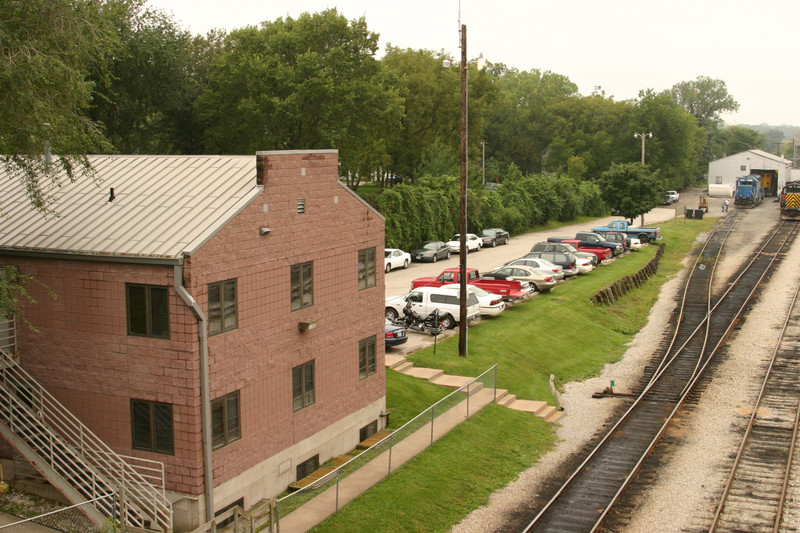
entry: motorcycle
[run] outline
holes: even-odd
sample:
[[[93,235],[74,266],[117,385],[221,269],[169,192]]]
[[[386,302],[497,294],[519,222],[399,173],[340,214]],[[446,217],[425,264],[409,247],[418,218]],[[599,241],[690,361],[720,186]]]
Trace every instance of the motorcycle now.
[[[403,317],[398,319],[398,323],[406,328],[421,332],[426,332],[435,336],[441,334],[444,329],[439,318],[439,312],[437,308],[424,318],[412,309],[411,302],[408,302],[403,309]]]

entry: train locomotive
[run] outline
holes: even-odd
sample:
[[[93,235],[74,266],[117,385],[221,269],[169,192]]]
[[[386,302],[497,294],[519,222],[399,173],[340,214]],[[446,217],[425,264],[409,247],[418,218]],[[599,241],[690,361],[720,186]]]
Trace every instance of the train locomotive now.
[[[760,180],[760,176],[756,175],[749,175],[736,179],[736,186],[734,198],[734,205],[742,207],[754,207],[763,201],[765,193]]]
[[[792,181],[785,184],[781,191],[780,201],[781,220],[800,220],[800,181]]]

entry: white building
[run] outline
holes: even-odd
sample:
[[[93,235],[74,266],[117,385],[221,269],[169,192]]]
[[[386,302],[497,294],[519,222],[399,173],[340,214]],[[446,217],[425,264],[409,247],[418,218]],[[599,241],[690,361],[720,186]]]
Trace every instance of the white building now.
[[[710,196],[731,196],[735,188],[736,179],[747,175],[756,174],[761,176],[761,181],[767,196],[776,196],[786,182],[791,180],[791,160],[757,149],[752,149],[709,162],[708,181],[708,191]]]

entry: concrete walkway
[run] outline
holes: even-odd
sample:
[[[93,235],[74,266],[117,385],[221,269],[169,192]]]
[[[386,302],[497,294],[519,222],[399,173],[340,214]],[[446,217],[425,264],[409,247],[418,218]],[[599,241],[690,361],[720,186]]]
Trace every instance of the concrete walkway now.
[[[0,513],[0,532],[19,533],[53,533],[55,530],[39,525],[31,521],[26,522],[22,522],[24,519],[4,513]]]
[[[417,431],[398,442],[361,468],[339,482],[338,491],[335,485],[312,499],[295,511],[280,519],[280,533],[303,533],[320,523],[336,511],[337,501],[340,508],[348,503],[386,477],[390,470],[394,471],[430,446],[432,437],[430,422]],[[471,393],[469,397],[436,418],[433,430],[433,441],[437,440],[461,422],[495,400],[495,389],[484,388],[477,382],[474,387],[479,390]],[[469,403],[469,413],[466,412]],[[388,442],[382,445],[388,446]]]

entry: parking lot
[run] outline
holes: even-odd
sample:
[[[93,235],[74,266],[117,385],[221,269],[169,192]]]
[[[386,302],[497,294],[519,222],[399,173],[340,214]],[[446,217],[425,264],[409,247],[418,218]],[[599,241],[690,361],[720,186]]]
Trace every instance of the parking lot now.
[[[469,253],[467,257],[467,267],[476,268],[481,272],[488,271],[505,263],[523,256],[529,252],[535,243],[543,241],[552,236],[574,236],[576,232],[589,230],[591,227],[604,225],[622,217],[604,217],[590,222],[570,225],[554,230],[534,232],[512,237],[508,244]],[[386,298],[407,294],[410,290],[412,280],[421,277],[435,277],[445,269],[459,267],[459,255],[455,254],[448,260],[440,260],[435,263],[411,263],[408,269],[397,269],[385,275],[385,294]],[[655,226],[659,223],[683,215],[685,208],[695,209],[699,200],[699,193],[688,192],[685,197],[681,193],[681,201],[673,205],[656,208],[645,216],[645,226]],[[431,334],[408,331],[409,341],[398,347],[387,349],[386,353],[393,355],[405,355],[434,344],[434,338]],[[457,330],[448,330],[439,336],[438,340],[457,334]],[[711,210],[715,204],[718,211],[722,199],[713,199],[717,203],[708,205]],[[637,218],[636,225],[640,225],[641,219]]]

